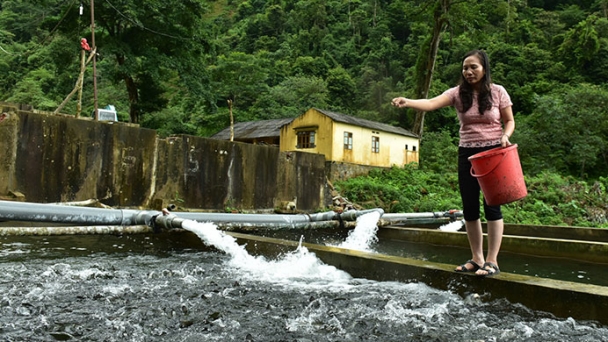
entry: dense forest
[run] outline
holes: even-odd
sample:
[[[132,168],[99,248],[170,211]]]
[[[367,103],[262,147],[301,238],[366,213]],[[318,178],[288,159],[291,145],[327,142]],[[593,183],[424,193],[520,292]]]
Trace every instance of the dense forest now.
[[[504,85],[512,97],[517,128],[511,142],[517,143],[523,166],[528,175],[550,172],[592,181],[608,174],[608,0],[265,0],[111,0],[83,2],[72,0],[6,0],[0,4],[0,100],[28,104],[39,110],[55,111],[75,87],[81,69],[82,37],[96,48],[96,58],[85,66],[81,115],[91,115],[96,97],[100,108],[112,103],[118,111],[120,119],[158,130],[161,135],[184,133],[208,137],[229,125],[229,100],[237,122],[298,116],[311,106],[396,125],[422,134],[422,151],[435,147],[431,155],[421,159],[422,165],[452,153],[458,132],[457,117],[451,108],[423,114],[390,107],[390,99],[400,94],[415,98],[436,96],[459,81],[462,55],[472,49],[485,49],[491,57],[493,82]],[[78,103],[74,96],[60,112],[75,115]],[[432,138],[447,143],[438,145]]]

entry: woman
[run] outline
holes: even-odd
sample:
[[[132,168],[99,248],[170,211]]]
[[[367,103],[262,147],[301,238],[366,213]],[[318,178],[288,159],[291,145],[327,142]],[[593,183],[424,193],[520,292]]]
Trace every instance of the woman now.
[[[449,106],[455,106],[460,121],[458,163],[458,176],[466,230],[472,254],[472,259],[457,267],[455,272],[473,272],[480,276],[493,276],[500,272],[497,259],[503,235],[504,225],[500,206],[488,206],[485,200],[483,202],[488,231],[488,249],[485,258],[483,251],[483,235],[480,217],[480,207],[479,203],[480,187],[478,181],[470,174],[471,164],[468,158],[477,153],[500,146],[505,147],[511,145],[509,139],[513,134],[515,125],[510,97],[504,87],[492,83],[488,56],[483,50],[473,50],[465,55],[462,64],[462,75],[460,84],[431,99],[412,99],[397,97],[392,100],[392,105],[402,109],[407,107],[426,112]]]

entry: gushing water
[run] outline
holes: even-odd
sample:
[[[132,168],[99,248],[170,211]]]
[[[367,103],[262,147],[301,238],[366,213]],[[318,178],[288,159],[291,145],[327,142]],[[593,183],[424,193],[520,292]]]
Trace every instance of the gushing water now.
[[[443,225],[438,228],[443,231],[455,232],[462,228],[463,224],[464,224],[464,220],[457,220]]]
[[[301,281],[305,283],[318,285],[322,283],[329,284],[347,283],[351,278],[349,274],[334,267],[323,263],[301,243],[296,250],[285,254],[277,260],[268,260],[262,256],[251,256],[242,246],[238,245],[235,239],[221,231],[212,223],[201,223],[186,220],[182,225],[183,228],[192,231],[206,244],[214,247],[228,254],[231,258],[229,262],[230,266],[247,273],[259,280],[277,283],[287,283],[295,281]]]
[[[217,229],[216,225],[210,222],[202,223],[190,220],[185,220],[182,225],[182,228],[189,230],[196,234],[205,244],[215,247],[232,257],[236,264],[246,264],[255,260],[244,248],[236,243],[236,239]]]
[[[348,274],[334,267],[323,263],[301,243],[296,250],[285,254],[280,259],[271,261],[261,256],[253,256],[248,253],[243,246],[238,245],[234,238],[217,229],[216,225],[208,222],[203,223],[187,220],[183,222],[182,227],[193,232],[206,244],[214,247],[224,252],[230,256],[230,265],[266,281],[283,283],[294,280],[304,281],[317,284],[321,282],[330,283],[334,286],[338,283],[346,283],[352,278]],[[357,217],[356,229],[352,230],[345,241],[339,247],[371,252],[370,245],[376,242],[377,223],[380,217],[380,212],[371,212]]]
[[[372,252],[371,245],[378,241],[376,234],[378,229],[377,223],[381,215],[379,212],[374,211],[374,212],[367,213],[358,217],[355,229],[349,232],[348,236],[344,242],[338,245],[338,247]]]

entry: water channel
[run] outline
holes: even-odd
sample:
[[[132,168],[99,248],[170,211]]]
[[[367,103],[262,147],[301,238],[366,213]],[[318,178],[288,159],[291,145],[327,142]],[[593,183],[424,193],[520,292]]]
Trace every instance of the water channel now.
[[[345,341],[608,341],[608,327],[595,322],[560,318],[503,300],[483,301],[474,294],[464,298],[448,291],[440,291],[421,283],[381,282],[355,278],[335,267],[324,264],[303,246],[272,260],[250,255],[230,237],[219,231],[210,222],[184,227],[195,233],[173,239],[160,239],[157,235],[18,237],[0,237],[0,341]],[[329,237],[326,242],[364,250],[378,248],[368,222],[358,222],[356,231],[361,235]],[[388,247],[431,256],[436,254],[415,250],[415,243]]]

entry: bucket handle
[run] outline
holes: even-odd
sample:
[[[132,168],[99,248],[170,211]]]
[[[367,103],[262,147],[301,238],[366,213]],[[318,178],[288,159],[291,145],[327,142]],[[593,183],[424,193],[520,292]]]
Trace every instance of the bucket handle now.
[[[492,169],[481,175],[478,175],[474,174],[474,171],[472,165],[470,171],[471,176],[475,177],[476,178],[480,178],[484,177],[492,172],[503,162],[506,157],[507,153],[503,153],[503,157]]]

